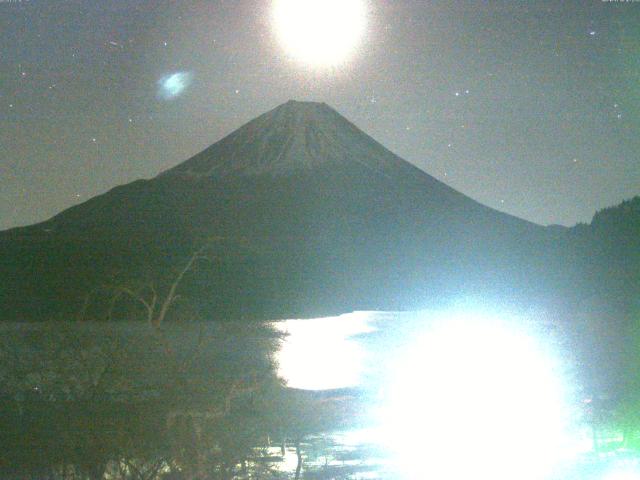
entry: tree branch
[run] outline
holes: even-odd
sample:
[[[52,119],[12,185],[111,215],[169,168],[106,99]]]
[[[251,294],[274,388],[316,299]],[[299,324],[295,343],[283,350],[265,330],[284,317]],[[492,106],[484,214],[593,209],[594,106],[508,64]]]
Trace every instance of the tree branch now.
[[[176,291],[184,276],[193,266],[196,261],[205,257],[201,254],[205,249],[206,245],[204,245],[194,253],[184,267],[179,273],[171,285],[168,293],[163,302],[159,312],[152,325],[157,329],[164,320],[169,308],[177,298]]]

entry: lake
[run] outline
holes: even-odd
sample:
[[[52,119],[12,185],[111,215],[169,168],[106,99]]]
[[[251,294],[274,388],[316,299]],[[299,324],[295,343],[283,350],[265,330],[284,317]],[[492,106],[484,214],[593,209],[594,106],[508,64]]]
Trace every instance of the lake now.
[[[419,312],[356,312],[331,318],[282,320],[252,325],[201,323],[169,324],[163,330],[161,338],[153,337],[144,323],[2,324],[2,372],[5,406],[18,405],[16,434],[3,439],[20,454],[27,447],[40,449],[27,462],[43,460],[59,462],[58,453],[67,451],[58,439],[104,428],[105,444],[87,445],[86,457],[106,450],[112,471],[123,468],[110,449],[120,450],[121,434],[141,439],[149,448],[135,455],[151,455],[170,447],[161,441],[164,417],[181,418],[182,447],[205,445],[201,426],[211,421],[216,438],[227,435],[234,441],[239,428],[250,428],[246,438],[264,445],[246,457],[256,465],[264,465],[269,478],[293,478],[301,457],[303,478],[398,479],[520,479],[543,480],[580,479],[606,480],[640,478],[638,462],[633,453],[618,449],[595,453],[589,412],[593,399],[589,395],[562,326],[540,315],[510,309],[468,304]],[[300,405],[311,405],[311,411],[293,410],[294,421],[283,431],[268,418],[257,417],[250,397],[231,397],[223,393],[251,384],[251,373],[270,369],[269,353],[275,346],[276,371]],[[189,365],[189,380],[180,387],[181,394],[168,407],[161,391],[175,365]],[[341,416],[335,424],[306,425],[313,422],[314,408],[338,407]],[[239,401],[238,416],[222,421],[221,404]],[[33,431],[28,444],[21,444],[26,422]],[[224,478],[256,478],[240,469]],[[118,412],[97,409],[96,404],[114,406]],[[60,405],[72,405],[74,421]],[[68,455],[75,455],[78,443],[71,443]],[[620,432],[611,431],[608,440],[612,444]],[[162,467],[173,473],[171,461]],[[187,428],[183,418],[195,423]],[[95,390],[103,382],[107,387]]]

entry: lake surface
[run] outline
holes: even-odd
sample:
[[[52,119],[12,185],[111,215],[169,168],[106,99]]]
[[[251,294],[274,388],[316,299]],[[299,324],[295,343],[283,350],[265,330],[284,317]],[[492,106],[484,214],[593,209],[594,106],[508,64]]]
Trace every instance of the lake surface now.
[[[640,479],[638,459],[630,452],[616,451],[598,455],[593,452],[592,433],[586,414],[589,406],[571,349],[560,327],[526,312],[466,305],[420,312],[359,312],[328,318],[274,321],[270,325],[284,334],[276,354],[279,375],[290,388],[323,401],[351,405],[348,421],[340,427],[300,438],[304,479],[388,479],[409,480],[430,478],[440,480],[493,479],[555,480],[568,479],[607,480]],[[16,348],[14,358],[42,365],[44,374],[29,374],[20,380],[30,395],[50,401],[65,400],[69,392],[55,389],[57,384],[48,369],[82,371],[88,358],[96,362],[96,373],[109,358],[108,350],[99,349],[95,339],[113,339],[109,344],[125,346],[136,369],[149,352],[148,326],[141,323],[115,324],[2,324],[3,347]],[[241,338],[234,324],[167,324],[166,332],[179,357],[187,358],[202,344],[197,373],[207,377],[231,375],[232,381],[246,365],[261,366],[261,357],[256,352],[266,348],[263,324],[242,329]],[[273,478],[291,478],[298,462],[294,439],[288,438],[283,456],[279,439],[267,449],[266,456],[281,474]],[[132,370],[131,381],[143,394],[149,390],[150,370]],[[56,344],[62,338],[73,339],[73,356],[61,358]],[[164,365],[150,364],[163,374]]]

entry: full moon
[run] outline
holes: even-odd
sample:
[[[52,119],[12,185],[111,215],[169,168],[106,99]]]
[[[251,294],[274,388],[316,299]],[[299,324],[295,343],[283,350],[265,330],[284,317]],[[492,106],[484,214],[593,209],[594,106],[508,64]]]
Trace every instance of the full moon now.
[[[292,58],[310,66],[319,67],[327,67],[336,66],[347,61],[355,51],[363,36],[366,22],[366,12],[364,0],[274,0],[273,11],[273,18],[278,38]]]

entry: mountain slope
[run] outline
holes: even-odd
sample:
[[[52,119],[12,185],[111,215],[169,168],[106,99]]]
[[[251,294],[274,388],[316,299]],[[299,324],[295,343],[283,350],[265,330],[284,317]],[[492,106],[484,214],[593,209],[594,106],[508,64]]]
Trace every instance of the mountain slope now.
[[[288,102],[258,117],[194,157],[150,180],[141,180],[114,189],[37,225],[0,233],[0,295],[0,319],[36,320],[74,316],[90,298],[98,297],[105,284],[140,282],[143,271],[159,289],[170,280],[172,269],[181,264],[197,246],[207,243],[210,261],[197,267],[182,286],[189,314],[207,318],[267,318],[322,315],[357,309],[415,309],[450,296],[479,294],[518,299],[540,300],[562,295],[559,290],[574,275],[575,265],[564,252],[566,233],[532,224],[486,207],[443,184],[387,150],[329,107],[318,103]]]

